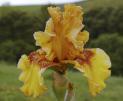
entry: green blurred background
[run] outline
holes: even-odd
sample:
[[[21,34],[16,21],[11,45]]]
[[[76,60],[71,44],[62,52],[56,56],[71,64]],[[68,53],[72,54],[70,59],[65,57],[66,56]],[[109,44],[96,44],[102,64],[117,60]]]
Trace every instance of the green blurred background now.
[[[52,90],[52,81],[50,76],[52,73],[52,71],[47,71],[45,74],[46,84],[48,85],[49,91],[45,94],[42,96],[36,99],[28,98],[30,97],[25,97],[19,90],[19,86],[22,85],[18,80],[19,71],[17,70],[16,65],[17,62],[21,55],[25,53],[27,54],[32,51],[36,49],[35,42],[33,36],[34,31],[44,30],[46,21],[49,17],[47,10],[47,6],[52,6],[50,5],[42,6],[36,5],[34,6],[1,6],[0,9],[0,65],[0,101],[52,101],[56,101],[55,95],[54,94]],[[75,4],[82,6],[84,11],[84,21],[85,27],[84,29],[88,30],[90,33],[90,40],[87,44],[86,47],[94,48],[96,47],[101,48],[107,52],[111,58],[112,64],[112,76],[107,82],[107,87],[101,94],[94,98],[89,95],[88,91],[87,82],[81,73],[75,72],[76,71],[71,71],[67,74],[71,81],[75,82],[75,89],[77,100],[78,101],[122,101],[123,99],[123,77],[122,79],[123,73],[123,0],[88,0],[80,2]],[[56,5],[62,7],[63,9],[63,5],[62,5]],[[53,6],[57,6],[55,5],[52,5]]]

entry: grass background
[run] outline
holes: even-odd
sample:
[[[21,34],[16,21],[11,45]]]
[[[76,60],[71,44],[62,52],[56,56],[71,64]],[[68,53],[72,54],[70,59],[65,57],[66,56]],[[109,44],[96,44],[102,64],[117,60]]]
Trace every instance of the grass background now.
[[[44,73],[45,82],[48,88],[48,91],[43,95],[35,99],[34,99],[30,97],[25,97],[21,91],[20,92],[19,87],[23,84],[18,80],[19,72],[21,72],[17,69],[16,65],[9,64],[4,62],[0,62],[0,101],[57,101],[52,89],[52,81],[51,79],[52,71],[48,71]],[[67,76],[74,84],[76,95],[76,101],[122,101],[123,95],[123,78],[121,77],[110,77],[107,81],[107,86],[99,95],[94,98],[89,95],[87,83],[86,79],[82,76],[82,74],[78,72],[73,72],[71,71],[67,73]]]

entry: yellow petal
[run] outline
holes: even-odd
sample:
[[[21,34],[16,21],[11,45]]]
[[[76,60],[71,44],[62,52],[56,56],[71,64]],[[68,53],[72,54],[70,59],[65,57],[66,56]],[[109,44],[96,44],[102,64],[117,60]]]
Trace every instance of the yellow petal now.
[[[80,63],[83,67],[84,68],[79,68],[75,67],[78,69],[84,72],[84,76],[86,76],[88,80],[89,86],[90,91],[93,96],[94,96],[104,89],[106,85],[105,86],[104,80],[106,79],[110,76],[110,72],[109,68],[111,67],[111,64],[109,56],[102,50],[98,48],[96,49],[90,49],[86,50],[89,52],[89,51],[93,53],[94,54],[90,57],[89,56],[89,54],[85,52],[85,58],[84,56],[85,60],[83,59]],[[87,58],[88,58],[90,59],[86,59]],[[88,61],[85,61],[86,60]]]
[[[54,56],[55,58],[54,53],[52,49],[52,42],[48,42],[50,43],[44,44],[42,46],[42,51],[43,49],[46,53],[46,56],[48,60],[53,60]]]
[[[88,32],[84,30],[85,31],[81,32],[77,35],[76,39],[73,39],[72,42],[76,48],[82,51],[84,46],[89,39],[89,32]]]
[[[34,39],[36,40],[36,44],[37,46],[41,46],[42,48],[42,45],[48,43],[49,40],[50,42],[51,36],[51,35],[47,33],[39,31],[40,32],[35,32],[34,35]]]
[[[18,68],[22,70],[24,70],[28,69],[29,63],[28,57],[26,55],[22,55],[18,63]]]
[[[74,40],[77,36],[79,32],[80,32],[83,27],[82,20],[82,14],[83,14],[82,10],[80,6],[70,5],[65,5],[65,10],[63,14],[63,18],[64,18],[63,22],[64,26],[64,33],[66,33],[68,39],[70,40]]]
[[[59,24],[58,23],[62,18],[62,12],[61,12],[59,7],[48,7],[48,11],[50,15],[53,20],[54,25],[55,24]]]
[[[50,18],[46,23],[45,32],[48,33],[55,35],[54,32],[54,27],[52,19]]]
[[[39,96],[40,94],[44,93],[44,92],[46,89],[44,85],[43,84],[43,77],[42,79],[40,71],[38,67],[32,64],[29,71],[25,74],[25,77],[26,79],[23,86],[22,85],[21,89],[24,93],[25,95],[29,96],[33,95],[35,97]]]
[[[39,65],[32,63],[27,64],[29,65],[24,65],[26,61],[29,61],[29,58],[28,60],[27,56],[22,56],[22,58],[20,60],[18,65],[20,68],[24,68],[19,66],[23,66],[27,69],[23,69],[21,74],[19,78],[19,80],[23,81],[24,84],[21,88],[21,89],[24,93],[25,95],[30,96],[34,96],[34,97],[38,96],[43,93],[46,89],[46,88],[43,84],[43,76],[42,78],[41,73],[40,67]],[[26,57],[26,60],[25,58],[24,58],[23,57]]]
[[[79,33],[76,39],[77,41],[81,41],[85,44],[89,39],[89,32],[85,30],[84,31]]]

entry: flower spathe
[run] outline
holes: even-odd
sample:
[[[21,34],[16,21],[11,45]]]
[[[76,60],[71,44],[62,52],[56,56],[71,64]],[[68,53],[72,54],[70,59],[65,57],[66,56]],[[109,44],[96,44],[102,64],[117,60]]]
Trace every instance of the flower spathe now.
[[[65,5],[64,10],[62,13],[59,7],[49,7],[48,10],[51,17],[47,22],[46,25],[45,31],[39,31],[34,33],[34,38],[36,41],[36,45],[41,47],[38,51],[34,52],[32,52],[29,56],[23,55],[19,61],[18,66],[23,72],[22,73],[20,77],[20,80],[24,82],[24,86],[21,88],[23,92],[27,95],[32,96],[30,95],[37,96],[39,95],[46,90],[45,86],[43,84],[43,79],[40,71],[44,69],[52,68],[52,66],[56,66],[56,70],[63,71],[67,69],[62,70],[59,65],[64,64],[70,63],[75,65],[74,68],[75,68],[82,72],[87,79],[88,81],[90,91],[93,96],[94,96],[104,89],[106,85],[104,82],[110,75],[110,71],[109,69],[111,66],[110,58],[109,57],[103,50],[98,48],[90,49],[85,49],[84,46],[89,39],[89,32],[85,30],[82,31],[82,30],[84,26],[82,23],[83,19],[83,12],[81,7],[80,6],[70,5]]]

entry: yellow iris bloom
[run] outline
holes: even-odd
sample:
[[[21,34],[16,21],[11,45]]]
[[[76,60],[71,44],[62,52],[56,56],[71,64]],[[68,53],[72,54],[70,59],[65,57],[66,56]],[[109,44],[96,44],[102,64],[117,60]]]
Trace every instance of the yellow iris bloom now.
[[[36,41],[36,45],[41,47],[41,52],[37,50],[36,54],[31,55],[28,57],[24,55],[25,56],[22,56],[19,62],[18,67],[23,71],[20,77],[20,80],[24,82],[24,87],[23,85],[22,90],[26,95],[30,95],[37,96],[44,91],[45,91],[45,87],[43,85],[43,78],[42,78],[40,73],[41,69],[48,67],[50,67],[57,64],[63,64],[70,63],[75,65],[75,68],[84,73],[84,76],[88,78],[87,79],[89,84],[89,88],[92,95],[94,96],[102,90],[106,86],[104,82],[110,75],[110,71],[109,69],[111,66],[110,58],[108,56],[104,51],[98,48],[92,49],[84,49],[84,46],[89,39],[89,32],[85,31],[80,31],[83,29],[84,25],[82,24],[83,18],[82,16],[83,14],[82,8],[80,6],[70,5],[65,5],[64,10],[64,12],[61,11],[59,7],[49,7],[48,10],[51,17],[47,22],[46,25],[45,31],[39,31],[34,33],[34,38]],[[58,67],[58,69],[64,69],[59,67]],[[63,70],[58,70],[61,71]]]

